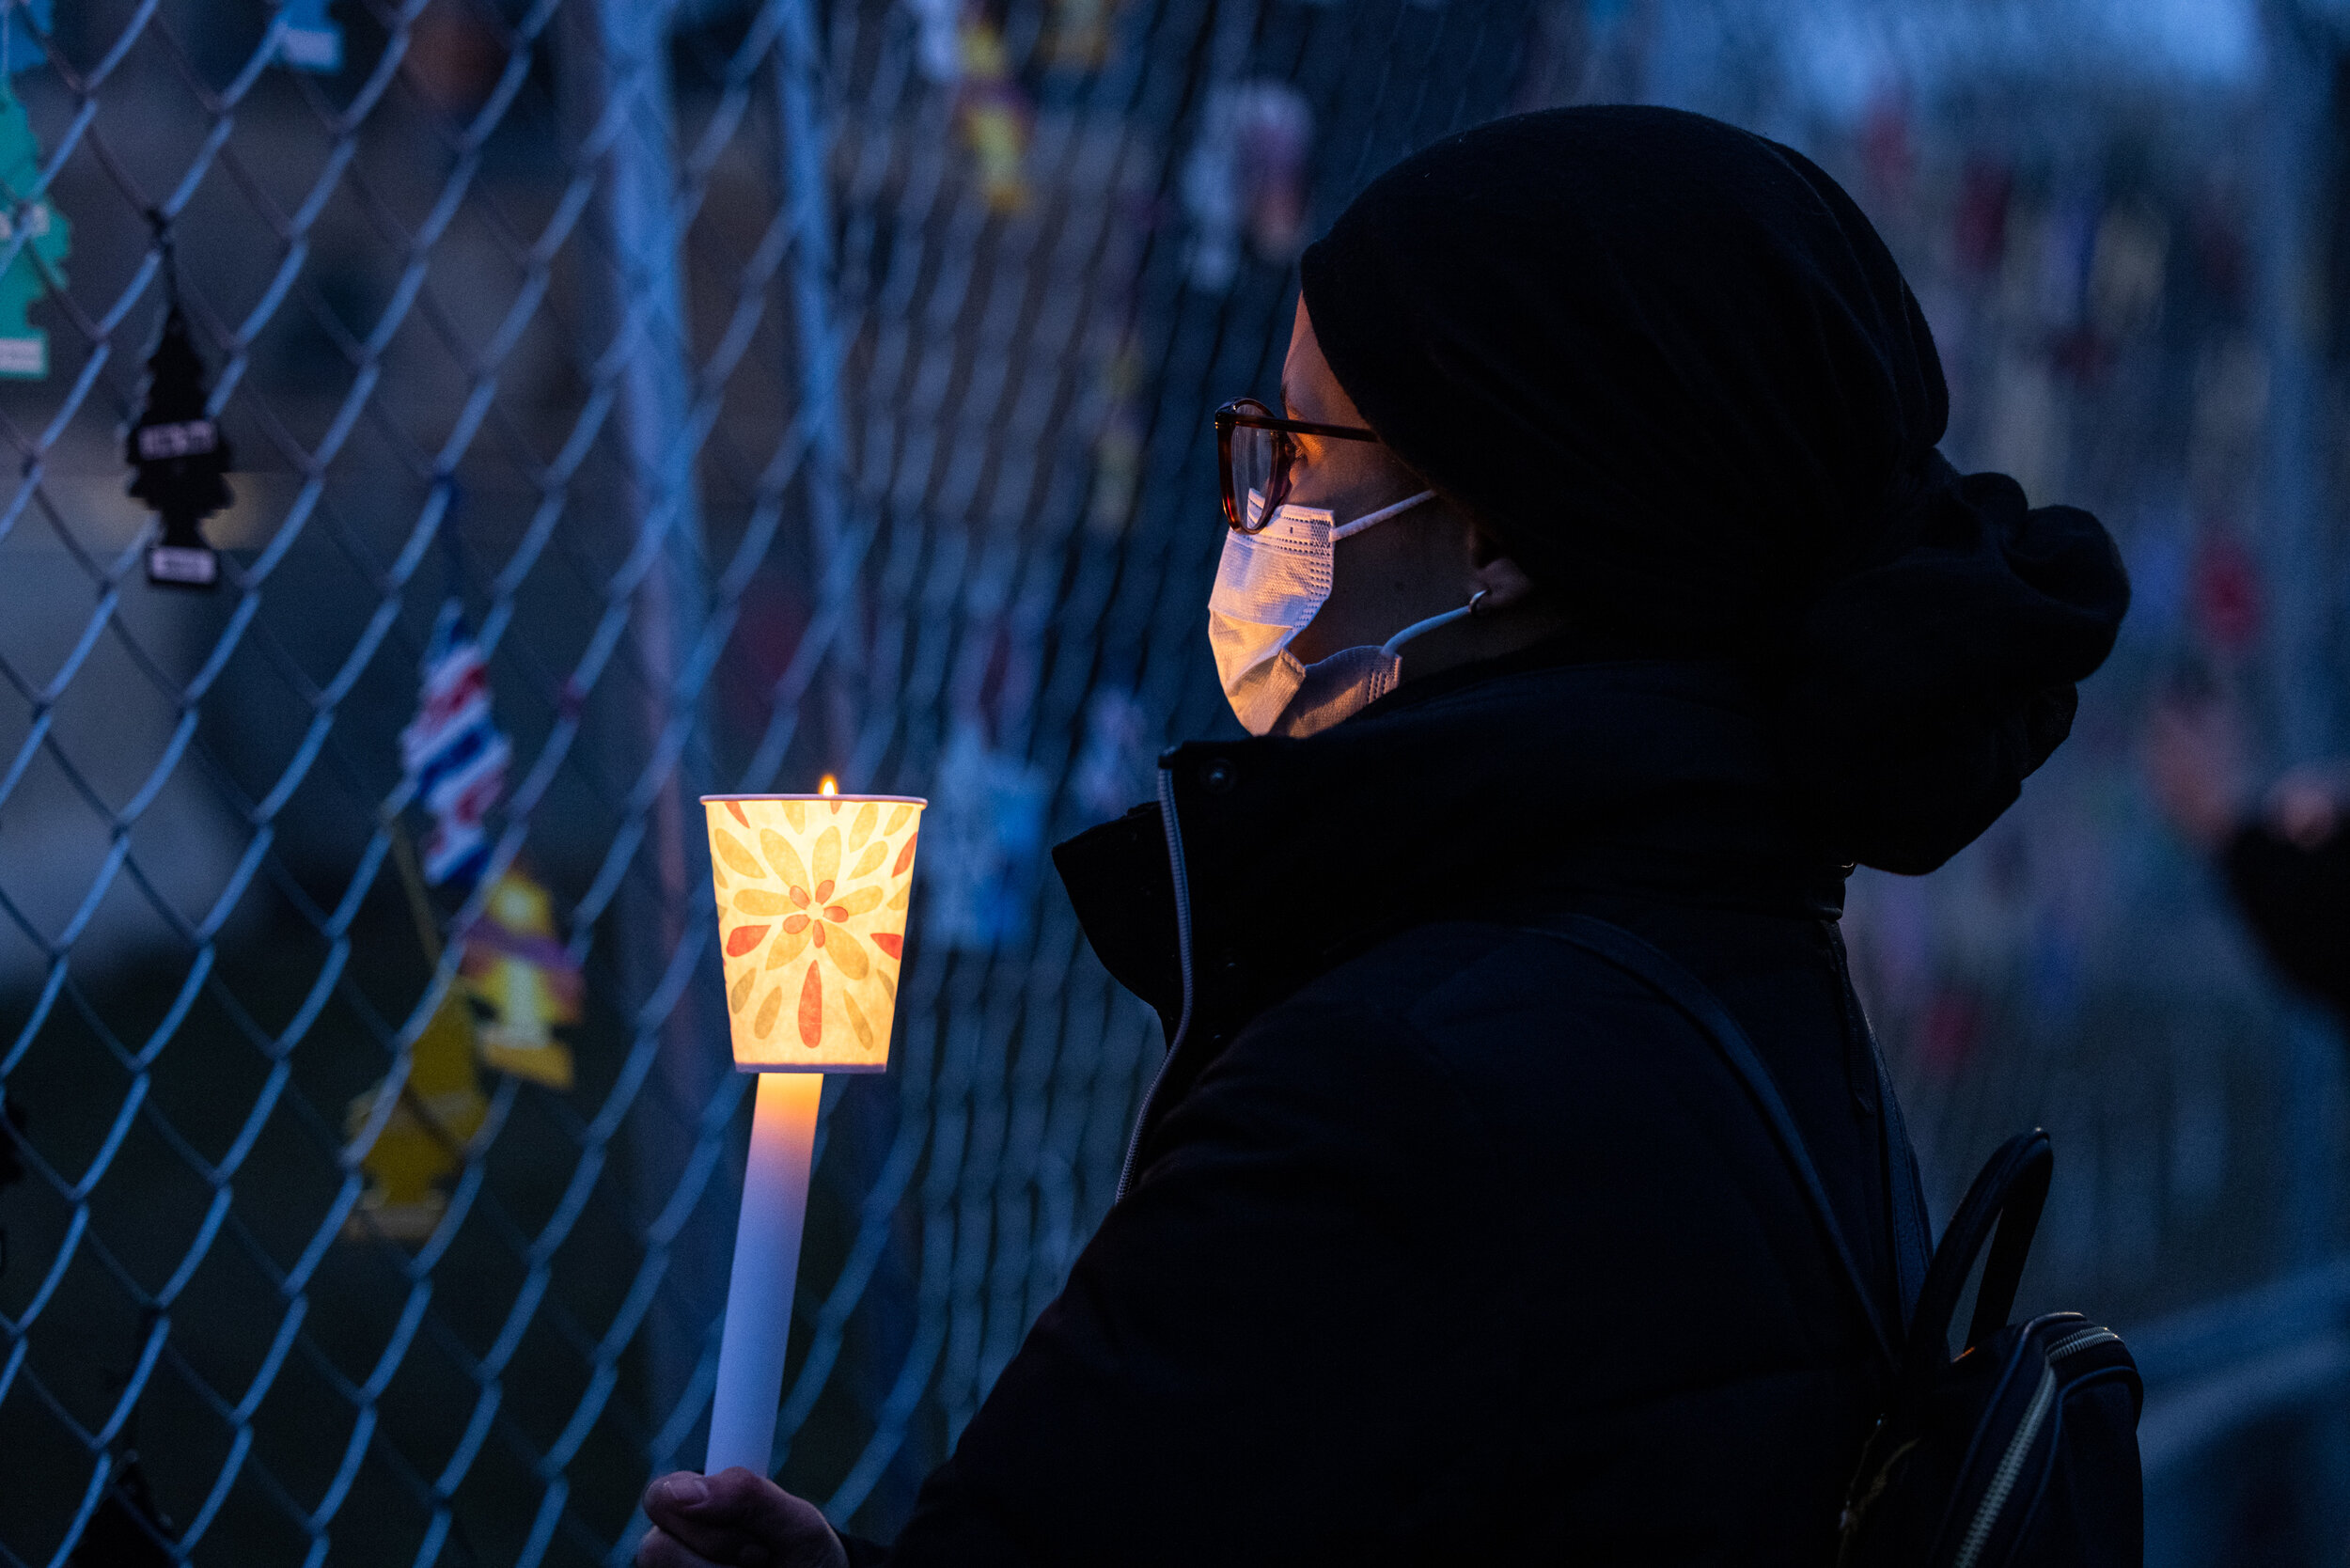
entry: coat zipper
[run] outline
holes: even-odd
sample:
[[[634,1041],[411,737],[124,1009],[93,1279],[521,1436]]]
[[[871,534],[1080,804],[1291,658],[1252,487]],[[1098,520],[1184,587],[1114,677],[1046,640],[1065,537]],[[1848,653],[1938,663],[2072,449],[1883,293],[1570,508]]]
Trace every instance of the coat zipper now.
[[[1120,1169],[1112,1203],[1123,1199],[1132,1178],[1142,1133],[1159,1088],[1186,1035],[1193,1011],[1194,990],[1191,919],[1183,850],[1174,799],[1172,768],[1160,769],[1157,788],[1173,887],[1182,990],[1182,1001],[1177,1027],[1166,1053],[1142,1099]]]
[[[2029,1451],[2054,1402],[2057,1383],[2056,1363],[2068,1356],[2097,1343],[2119,1340],[2119,1336],[2108,1328],[2092,1327],[2079,1330],[2049,1348],[2045,1355],[2046,1365],[2024,1418],[2003,1455],[1950,1568],[1973,1568],[2015,1483]]]

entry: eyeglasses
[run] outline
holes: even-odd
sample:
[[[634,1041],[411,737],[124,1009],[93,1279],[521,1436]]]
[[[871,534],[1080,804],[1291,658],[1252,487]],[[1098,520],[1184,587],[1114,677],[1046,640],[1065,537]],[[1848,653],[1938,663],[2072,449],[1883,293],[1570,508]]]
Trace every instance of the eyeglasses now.
[[[1261,530],[1288,497],[1298,449],[1293,437],[1299,434],[1377,443],[1381,438],[1371,430],[1281,418],[1255,399],[1238,399],[1217,407],[1213,417],[1222,478],[1222,503],[1229,528],[1251,534]],[[1252,491],[1263,498],[1253,518],[1244,509]]]

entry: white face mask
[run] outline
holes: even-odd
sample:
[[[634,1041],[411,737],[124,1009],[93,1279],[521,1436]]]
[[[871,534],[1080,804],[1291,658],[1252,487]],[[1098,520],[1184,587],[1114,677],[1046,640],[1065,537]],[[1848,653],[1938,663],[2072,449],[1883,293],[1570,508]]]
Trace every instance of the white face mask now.
[[[1400,631],[1384,644],[1346,649],[1307,666],[1287,647],[1320,610],[1333,588],[1333,544],[1434,496],[1425,491],[1338,526],[1328,510],[1285,504],[1257,534],[1228,530],[1209,605],[1210,636],[1222,687],[1242,725],[1252,734],[1308,735],[1332,727],[1392,690],[1400,676],[1398,650],[1406,640],[1469,614],[1467,605],[1428,619]],[[1251,491],[1247,511],[1252,522],[1261,511],[1261,495]]]

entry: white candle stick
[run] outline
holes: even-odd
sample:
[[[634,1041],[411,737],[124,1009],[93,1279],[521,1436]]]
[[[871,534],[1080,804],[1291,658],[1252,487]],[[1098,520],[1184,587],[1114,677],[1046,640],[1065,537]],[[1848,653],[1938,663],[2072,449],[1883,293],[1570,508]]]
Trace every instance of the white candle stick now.
[[[759,1073],[752,1137],[717,1370],[705,1474],[738,1465],[767,1476],[781,1395],[789,1329],[806,1209],[822,1075],[812,1072]]]
[[[738,1466],[766,1475],[775,1441],[823,1072],[881,1072],[886,1067],[923,800],[898,796],[840,796],[828,776],[819,794],[704,796],[732,1052],[737,1069],[759,1074],[752,1138],[713,1394],[707,1473]]]

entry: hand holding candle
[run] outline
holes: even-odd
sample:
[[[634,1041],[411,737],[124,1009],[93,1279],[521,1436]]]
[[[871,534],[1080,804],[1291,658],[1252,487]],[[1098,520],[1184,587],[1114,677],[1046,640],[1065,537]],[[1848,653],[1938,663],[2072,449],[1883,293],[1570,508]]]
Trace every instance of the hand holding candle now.
[[[734,1058],[739,1070],[760,1073],[750,1152],[714,1392],[707,1474],[738,1465],[764,1476],[773,1449],[822,1072],[880,1072],[886,1065],[922,799],[838,794],[705,797]]]

